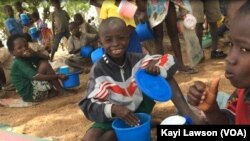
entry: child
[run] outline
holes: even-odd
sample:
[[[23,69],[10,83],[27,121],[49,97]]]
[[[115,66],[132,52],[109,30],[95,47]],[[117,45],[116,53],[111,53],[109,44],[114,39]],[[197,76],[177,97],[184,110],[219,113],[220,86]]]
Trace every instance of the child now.
[[[8,49],[4,47],[4,44],[3,46],[1,39],[0,41],[0,90],[2,89],[6,90],[9,84],[11,84],[10,78],[11,64],[12,63],[13,57],[8,51]]]
[[[102,4],[102,6],[100,10],[100,19],[105,19],[109,17],[116,17],[120,18],[125,21],[126,25],[128,26],[127,31],[128,29],[130,33],[130,37],[129,46],[127,50],[129,52],[133,52],[142,53],[142,49],[139,38],[135,30],[136,25],[135,22],[134,17],[130,18],[125,17],[120,15],[118,12],[118,7],[121,1],[122,0],[104,0]],[[132,0],[129,0],[129,1],[134,3],[136,1]]]
[[[20,19],[21,14],[25,13],[26,14],[27,14],[29,22],[28,23],[26,26],[28,27],[32,26],[33,22],[33,21],[30,14],[23,8],[22,3],[23,2],[18,1],[14,3],[14,6],[17,12],[16,17],[20,22],[21,17]]]
[[[84,140],[90,141],[95,140],[109,141],[116,140],[116,138],[111,126],[114,117],[123,119],[128,124],[132,126],[139,124],[137,117],[134,114],[134,112],[142,112],[150,114],[154,106],[155,102],[143,95],[141,91],[137,87],[135,82],[134,75],[139,68],[145,68],[150,73],[154,75],[159,74],[159,73],[167,79],[171,85],[174,95],[172,100],[180,110],[181,113],[186,114],[190,114],[190,110],[187,105],[182,95],[180,95],[180,90],[173,77],[173,76],[177,69],[177,65],[173,57],[168,54],[164,55],[144,56],[143,54],[131,53],[125,53],[128,46],[129,36],[125,22],[117,17],[111,17],[102,21],[99,31],[99,37],[106,54],[97,62],[96,62],[92,68],[86,92],[86,96],[79,104],[86,117],[90,120],[95,121],[93,125],[84,136]]]
[[[218,106],[217,102],[215,102],[217,96],[219,81],[219,77],[212,82],[210,87],[205,85],[203,82],[197,82],[192,86],[190,87],[188,95],[188,102],[192,105],[196,106],[205,113],[207,119],[210,124],[250,124],[250,118],[249,114],[250,108],[249,101],[250,103],[250,92],[249,94],[250,83],[249,79],[250,73],[249,63],[250,59],[250,44],[249,40],[250,36],[250,30],[247,30],[250,25],[249,21],[250,15],[250,1],[246,1],[246,3],[240,7],[239,11],[236,14],[230,21],[229,33],[232,44],[227,57],[226,60],[225,77],[230,80],[232,85],[237,88],[235,92],[230,97],[227,104],[226,109],[220,110]]]
[[[40,53],[34,51],[28,47],[28,43],[23,35],[15,34],[17,35],[10,36],[7,41],[8,50],[15,58],[12,63],[11,70],[11,80],[18,92],[21,97],[22,97],[23,101],[30,102],[37,102],[43,100],[47,94],[53,94],[52,92],[59,94],[63,91],[58,80],[65,80],[66,76],[55,73],[48,62],[49,57]],[[52,85],[49,83],[52,82]]]
[[[98,33],[96,29],[92,27],[89,23],[85,21],[80,13],[76,13],[74,16],[74,21],[79,25],[81,32],[85,33],[89,33],[96,34]]]
[[[86,62],[82,56],[80,56],[80,51],[82,46],[89,45],[97,40],[97,36],[96,34],[84,33],[79,30],[79,27],[77,23],[76,22],[72,22],[70,23],[69,24],[69,29],[71,33],[71,36],[69,37],[68,44],[68,49],[69,53],[73,55],[74,56],[72,56],[66,60],[66,63],[70,66],[75,67],[73,68],[83,69],[85,73],[88,73],[90,69],[86,68],[87,67],[82,65],[86,65]]]
[[[47,56],[48,57],[49,57],[49,53],[46,49],[46,47],[40,44],[36,41],[32,40],[32,37],[29,35],[31,34],[25,33],[23,35],[28,43],[28,47],[32,49],[34,52],[38,52],[43,54]]]
[[[51,59],[49,60],[53,61],[56,50],[57,52],[58,46],[62,38],[65,37],[68,39],[70,35],[70,33],[68,27],[69,22],[70,18],[67,12],[65,10],[64,11],[60,5],[60,0],[52,0],[52,3],[55,8],[55,10],[52,14],[52,27],[54,38],[54,39],[51,52]]]
[[[138,20],[141,22],[149,21],[151,27],[154,33],[155,38],[154,41],[156,45],[156,47],[154,50],[149,47],[147,47],[149,52],[155,54],[164,54],[163,41],[164,38],[163,25],[165,23],[167,29],[167,33],[170,39],[171,45],[175,55],[180,64],[179,72],[180,71],[185,73],[192,74],[199,72],[193,68],[190,67],[185,65],[183,61],[180,42],[179,43],[179,38],[177,26],[177,18],[176,7],[175,7],[178,3],[179,0],[165,0],[167,1],[160,0],[156,0],[154,1],[150,0],[146,1],[136,0],[138,7]],[[184,11],[183,8],[182,11]]]
[[[5,5],[4,10],[6,14],[8,17],[6,21],[5,22],[5,26],[7,27],[8,35],[21,34],[23,33],[21,24],[14,18],[14,13],[13,8],[9,5]]]
[[[34,21],[37,28],[40,34],[41,42],[44,47],[45,45],[45,47],[50,53],[51,44],[53,39],[53,35],[51,29],[48,28],[46,23],[42,20],[41,19],[39,13],[35,11],[35,12],[32,13],[31,16],[33,20]]]
[[[208,1],[198,0],[190,0],[190,2],[192,9],[193,13],[197,20],[196,28],[196,32],[197,36],[199,39],[200,45],[202,46],[203,25],[204,21],[204,13],[206,16],[207,20],[209,23],[211,31],[212,43],[211,59],[223,59],[227,56],[224,52],[220,50],[218,45],[217,26],[217,21],[221,18],[221,14],[219,6],[219,0],[212,0]]]

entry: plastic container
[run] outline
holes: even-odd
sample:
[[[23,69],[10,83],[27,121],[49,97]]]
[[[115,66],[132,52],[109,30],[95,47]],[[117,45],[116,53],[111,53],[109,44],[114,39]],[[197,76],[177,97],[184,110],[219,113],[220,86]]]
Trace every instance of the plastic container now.
[[[70,73],[69,66],[62,66],[60,67],[58,72],[61,74],[62,74],[66,75]]]
[[[24,13],[20,15],[20,17],[22,25],[26,26],[29,22],[29,19],[27,14]]]
[[[90,58],[91,56],[92,51],[93,53],[94,48],[90,46],[82,46],[81,48],[81,52],[80,53],[82,57],[86,58]]]
[[[29,30],[29,32],[33,40],[39,38],[39,34],[37,28],[35,27],[31,27]]]
[[[165,78],[164,78],[160,75],[153,75],[146,72],[145,69],[141,69],[137,71],[135,75],[135,79],[138,87],[143,93],[151,99],[154,100],[158,101],[163,102],[170,100],[172,97],[172,90],[170,85]]]
[[[72,88],[80,85],[79,74],[81,73],[78,71],[79,72],[75,72],[73,73],[67,74],[68,79],[67,79],[63,81],[62,80],[63,85],[63,89],[64,88],[68,89],[66,88]]]
[[[136,113],[137,116],[140,120],[140,125],[135,127],[132,127],[126,124],[123,120],[119,119],[114,120],[112,124],[112,126],[114,130],[117,137],[118,141],[150,141],[150,126],[151,116],[147,114],[143,113]]]
[[[104,54],[105,53],[103,48],[98,48],[92,52],[91,55],[91,59],[93,64],[97,62],[97,61],[101,59]]]
[[[173,115],[175,116],[170,116],[164,119],[161,123],[161,125],[191,125],[192,123],[192,119],[190,117],[186,116],[185,117],[178,115]]]
[[[197,19],[191,14],[187,14],[186,17],[185,16],[183,23],[185,28],[186,27],[187,29],[194,30],[197,22]]]
[[[153,39],[154,39],[154,37],[152,29],[150,27],[148,22],[143,22],[145,23],[139,23],[136,27],[136,29],[135,29],[139,38],[141,42],[146,40]]]
[[[137,9],[137,6],[134,4],[125,0],[122,0],[119,5],[118,10],[119,15],[120,15],[127,18],[133,18]]]

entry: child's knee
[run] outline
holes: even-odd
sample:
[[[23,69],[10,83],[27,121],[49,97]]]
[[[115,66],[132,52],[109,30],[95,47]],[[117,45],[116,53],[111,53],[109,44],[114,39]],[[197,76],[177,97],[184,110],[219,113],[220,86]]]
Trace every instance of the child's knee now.
[[[44,74],[49,70],[51,69],[51,66],[47,60],[45,60],[47,61],[43,60],[39,62],[39,66],[37,72],[43,74]]]
[[[83,138],[83,141],[96,141],[101,139],[102,137],[106,132],[103,130],[99,128],[90,128],[86,133]]]

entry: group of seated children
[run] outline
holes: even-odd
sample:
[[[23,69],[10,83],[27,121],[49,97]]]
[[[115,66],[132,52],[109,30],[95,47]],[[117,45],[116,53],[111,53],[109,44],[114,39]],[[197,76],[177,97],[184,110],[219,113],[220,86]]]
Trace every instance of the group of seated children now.
[[[137,126],[140,122],[134,113],[141,112],[150,114],[155,104],[155,101],[145,96],[141,90],[137,87],[134,76],[138,69],[144,69],[150,74],[155,75],[159,74],[169,81],[173,91],[173,96],[172,100],[181,115],[190,115],[195,124],[199,124],[203,123],[199,117],[195,117],[184,99],[182,94],[178,85],[173,77],[178,68],[178,64],[175,58],[171,54],[159,55],[145,55],[141,53],[132,53],[127,51],[130,35],[127,29],[126,23],[121,19],[116,17],[110,17],[103,20],[99,29],[99,39],[105,51],[105,55],[93,66],[90,73],[90,78],[86,90],[86,96],[80,101],[79,105],[86,118],[95,122],[84,136],[84,140],[93,140],[112,141],[117,139],[111,125],[114,118],[120,118],[125,121],[128,125]],[[248,78],[250,75],[249,63],[250,59],[250,45],[249,41],[250,35],[250,31],[245,29],[250,26],[248,20],[250,17],[250,1],[247,1],[239,10],[234,18],[230,21],[230,35],[232,44],[226,59],[226,71],[225,76],[237,89],[230,99],[225,110],[220,110],[216,100],[218,89],[219,79],[215,79],[210,86],[206,86],[203,82],[196,82],[189,90],[187,98],[188,103],[197,107],[205,113],[208,124],[250,124],[249,111],[249,103],[250,97],[249,92],[250,82]],[[67,79],[65,75],[55,73],[48,62],[49,57],[39,52],[35,52],[28,47],[28,42],[25,36],[17,34],[9,37],[7,42],[8,50],[15,58],[13,61],[11,69],[11,79],[18,92],[22,97],[24,101],[30,101],[35,102],[43,100],[46,96],[54,93],[59,94],[63,91],[59,81]],[[69,39],[69,53],[75,54],[79,52],[80,47],[96,39],[97,35],[93,34],[83,34],[79,29],[79,25],[75,22],[70,22],[69,28],[72,35]]]

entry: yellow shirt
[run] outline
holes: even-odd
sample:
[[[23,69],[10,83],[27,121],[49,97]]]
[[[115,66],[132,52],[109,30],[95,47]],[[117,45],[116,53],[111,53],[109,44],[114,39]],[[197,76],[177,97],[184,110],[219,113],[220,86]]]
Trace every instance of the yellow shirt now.
[[[100,12],[100,19],[105,19],[109,17],[116,17],[120,18],[124,20],[127,26],[129,25],[135,27],[136,27],[135,21],[134,18],[127,18],[119,15],[118,11],[118,7],[115,5],[115,1],[113,0],[104,0],[104,3],[103,1],[102,6]]]

